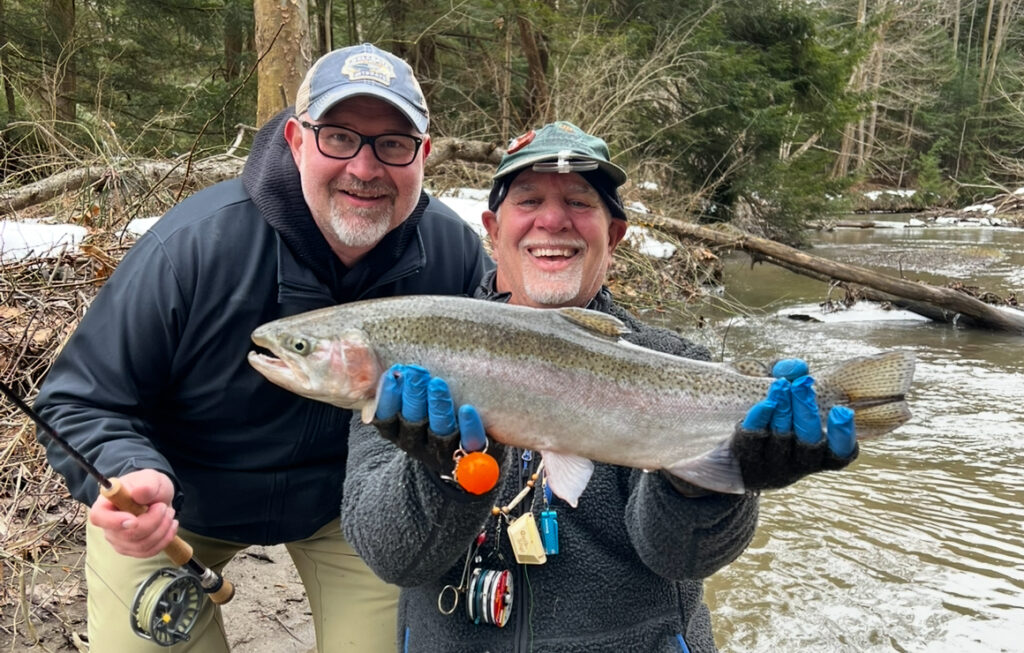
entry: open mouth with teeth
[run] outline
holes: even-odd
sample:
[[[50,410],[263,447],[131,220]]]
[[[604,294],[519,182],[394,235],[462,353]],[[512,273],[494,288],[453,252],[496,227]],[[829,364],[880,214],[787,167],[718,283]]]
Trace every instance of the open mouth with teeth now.
[[[550,246],[544,246],[542,247],[531,247],[527,250],[531,256],[536,258],[556,261],[570,259],[578,255],[582,251],[577,247],[560,246],[556,247]]]

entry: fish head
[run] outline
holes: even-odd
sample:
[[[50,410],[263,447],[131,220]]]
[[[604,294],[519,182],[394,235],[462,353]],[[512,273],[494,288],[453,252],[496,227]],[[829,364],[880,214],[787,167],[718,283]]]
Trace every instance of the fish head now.
[[[283,328],[275,321],[256,328],[251,337],[256,345],[269,351],[270,355],[255,351],[248,353],[248,362],[269,381],[301,396],[347,409],[357,410],[374,403],[378,381],[383,371],[377,355],[364,331],[356,328],[342,330],[330,336],[289,328]]]

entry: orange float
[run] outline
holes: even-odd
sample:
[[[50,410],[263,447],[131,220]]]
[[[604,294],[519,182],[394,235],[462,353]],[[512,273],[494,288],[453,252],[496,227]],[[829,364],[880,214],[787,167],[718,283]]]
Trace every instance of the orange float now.
[[[453,475],[457,483],[466,491],[472,494],[481,495],[493,489],[497,483],[499,476],[499,467],[496,460],[491,455],[481,452],[471,452],[459,458],[456,463]]]

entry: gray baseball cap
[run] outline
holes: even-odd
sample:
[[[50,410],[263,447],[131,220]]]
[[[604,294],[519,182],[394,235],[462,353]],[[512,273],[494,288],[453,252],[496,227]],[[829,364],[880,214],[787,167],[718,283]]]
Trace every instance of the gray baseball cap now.
[[[429,112],[421,89],[409,64],[400,58],[369,43],[333,50],[316,61],[307,73],[297,92],[295,104],[296,116],[307,112],[313,120],[319,120],[331,107],[348,98],[363,95],[376,97],[393,105],[406,117],[419,132],[425,133],[429,125]]]

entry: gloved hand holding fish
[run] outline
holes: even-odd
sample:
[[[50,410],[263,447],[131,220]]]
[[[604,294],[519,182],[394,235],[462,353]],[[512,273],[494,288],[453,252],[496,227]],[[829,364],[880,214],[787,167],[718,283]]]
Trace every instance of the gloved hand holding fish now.
[[[446,381],[451,395],[477,409],[489,438],[507,445],[538,451],[543,455],[550,489],[573,506],[585,488],[595,461],[668,472],[693,484],[716,492],[741,493],[748,489],[741,460],[729,445],[737,425],[767,396],[775,379],[745,375],[726,364],[705,363],[641,348],[619,339],[626,327],[613,316],[580,308],[538,309],[458,297],[410,296],[351,303],[285,318],[261,326],[251,335],[254,343],[275,355],[250,352],[249,362],[269,380],[295,393],[345,408],[362,411],[364,421],[371,422],[377,411],[377,386],[382,373],[393,364],[415,364]],[[820,428],[835,405],[853,409],[857,438],[862,441],[888,433],[911,418],[905,399],[914,371],[913,353],[898,351],[847,360],[814,376]]]
[[[447,384],[443,379],[431,376],[427,370],[419,366],[395,364],[391,366],[381,377],[377,392],[377,406],[372,422],[384,437],[442,477],[450,476],[468,491],[479,494],[492,490],[497,480],[497,464],[486,463],[490,469],[484,472],[487,478],[474,478],[462,459],[465,454],[485,451],[489,444],[478,412],[471,405],[460,406],[457,419],[453,399]],[[487,457],[492,461],[501,456],[502,445],[494,442]],[[459,477],[459,467],[463,470]]]
[[[773,373],[777,378],[770,387],[767,398],[750,409],[733,438],[729,448],[740,464],[746,489],[769,489],[785,487],[809,474],[825,470],[836,470],[845,467],[858,456],[853,409],[840,405],[832,406],[828,413],[826,430],[823,434],[821,416],[807,363],[799,359],[786,359],[775,364]]]

